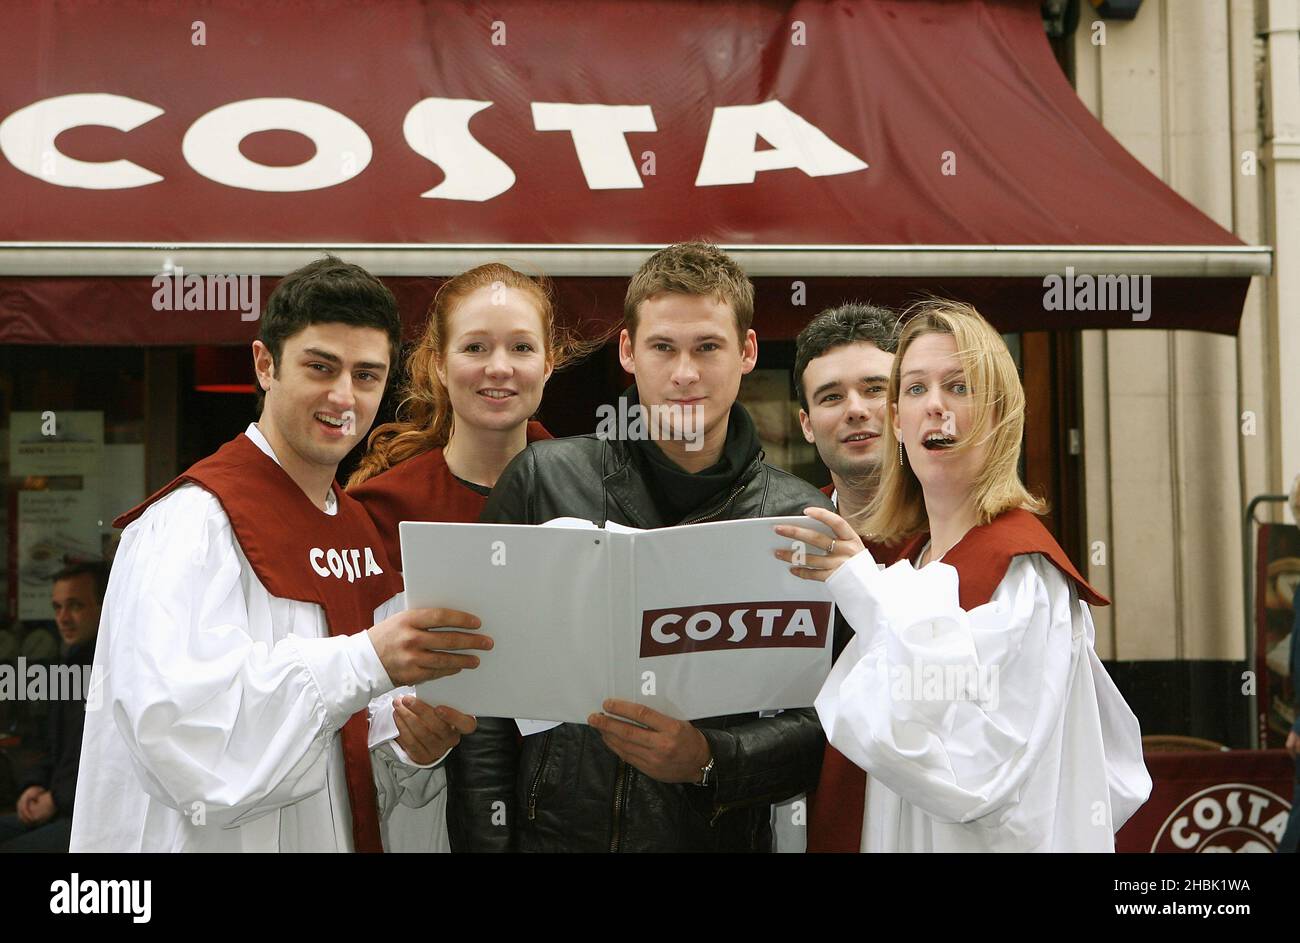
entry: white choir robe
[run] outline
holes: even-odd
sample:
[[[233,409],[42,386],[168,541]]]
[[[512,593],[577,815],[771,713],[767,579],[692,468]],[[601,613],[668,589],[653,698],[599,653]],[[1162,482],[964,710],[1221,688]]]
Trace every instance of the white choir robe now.
[[[855,631],[815,702],[830,743],[868,773],[861,851],[1114,851],[1114,833],[1150,795],[1151,781],[1144,764],[1138,721],[1105,671],[1094,650],[1095,632],[1088,605],[1079,599],[1076,586],[1040,553],[1015,557],[989,603],[966,612],[959,605],[957,569],[938,561],[918,570],[903,560],[881,572],[866,550],[856,555],[826,582],[836,602]],[[968,679],[967,691],[933,682],[943,674]],[[978,701],[980,678],[987,703]]]
[[[331,637],[320,605],[270,596],[244,556],[221,505],[211,493],[185,483],[156,502],[124,531],[103,608],[84,732],[71,844],[71,851],[352,851],[353,843],[340,728],[353,713],[367,707],[391,715],[388,693],[394,688],[366,633]],[[399,748],[389,742],[371,751],[386,849],[448,850],[445,826],[445,773],[438,764],[420,767],[404,762]],[[402,608],[400,593],[375,611],[376,622]]]

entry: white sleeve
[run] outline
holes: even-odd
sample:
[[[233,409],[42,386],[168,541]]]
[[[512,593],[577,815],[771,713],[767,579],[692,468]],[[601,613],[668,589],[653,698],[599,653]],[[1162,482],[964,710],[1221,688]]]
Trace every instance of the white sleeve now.
[[[838,660],[817,699],[816,708],[832,745],[902,798],[941,821],[960,824],[1009,812],[1062,719],[1076,640],[1072,638],[1072,591],[1064,576],[1041,555],[1016,556],[990,602],[968,613],[959,606],[957,570],[939,562],[917,571],[905,560],[880,573],[868,554],[858,554],[826,583],[856,634]]]
[[[1106,777],[1110,801],[1112,828],[1117,831],[1149,798],[1153,784],[1146,766],[1139,722],[1095,653],[1092,628],[1089,622],[1088,649],[1089,667],[1094,683],[1093,695],[1101,716],[1101,728]]]
[[[414,765],[396,743],[387,743],[371,751],[380,818],[386,819],[399,804],[411,808],[422,808],[439,795],[446,787],[446,769],[440,765],[446,754],[435,763],[426,766]]]
[[[369,723],[368,746],[373,752],[384,744],[396,739],[399,735],[393,718],[393,704],[395,700],[415,693],[414,687],[407,685],[385,692],[373,700],[369,706]],[[404,592],[399,592],[375,609],[373,619],[375,624],[404,609]],[[409,757],[403,760],[409,763]],[[404,750],[400,755],[405,757]]]
[[[444,761],[451,751],[447,750],[434,762],[426,765],[416,764],[396,741],[400,734],[396,725],[393,708],[396,701],[407,696],[418,696],[414,686],[403,686],[376,698],[369,704],[369,718],[370,722],[368,745],[372,752],[386,745],[390,745],[393,753],[402,763],[415,768],[426,769],[439,765]]]
[[[416,696],[415,687],[407,685],[387,692],[372,700],[369,706],[369,724],[368,745],[373,753],[391,741],[391,748],[382,754],[385,759],[394,756],[403,764],[418,769],[430,769],[442,763],[450,753],[450,749],[435,761],[428,765],[415,764],[401,746],[395,742],[399,734],[393,715],[393,704],[404,696]],[[374,611],[373,622],[377,624],[390,616],[405,609],[404,593],[397,593]],[[375,753],[375,763],[381,762],[379,756]]]
[[[187,813],[200,801],[210,824],[238,825],[322,790],[326,784],[327,750],[346,719],[392,685],[366,633],[331,637],[273,636],[271,599],[246,569],[227,518],[213,495],[195,486],[184,486],[154,505],[125,531],[105,603],[99,644],[108,646],[105,662],[109,709],[143,787],[158,802]]]

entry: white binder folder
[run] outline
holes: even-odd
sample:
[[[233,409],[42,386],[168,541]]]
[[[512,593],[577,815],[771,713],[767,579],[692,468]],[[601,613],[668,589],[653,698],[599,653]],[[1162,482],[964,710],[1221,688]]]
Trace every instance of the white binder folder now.
[[[772,531],[780,523],[823,529],[805,516],[706,523],[644,531],[560,518],[543,526],[406,522],[399,524],[407,607],[451,607],[478,615],[496,647],[481,654],[481,667],[418,686],[421,699],[478,715],[585,723],[609,696],[643,704],[684,721],[736,713],[811,706],[831,666],[833,606],[823,583],[796,578],[772,551],[792,544]]]

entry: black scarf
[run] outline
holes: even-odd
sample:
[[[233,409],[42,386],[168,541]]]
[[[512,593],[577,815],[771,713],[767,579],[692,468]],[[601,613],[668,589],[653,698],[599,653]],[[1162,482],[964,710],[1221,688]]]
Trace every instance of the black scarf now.
[[[633,439],[630,443],[633,455],[644,476],[661,518],[667,522],[678,523],[697,511],[704,510],[715,500],[720,500],[761,451],[754,423],[745,409],[736,401],[730,408],[726,438],[719,461],[696,474],[686,471],[669,458],[655,441],[645,438]],[[634,384],[622,396],[630,406],[639,404],[638,392]]]

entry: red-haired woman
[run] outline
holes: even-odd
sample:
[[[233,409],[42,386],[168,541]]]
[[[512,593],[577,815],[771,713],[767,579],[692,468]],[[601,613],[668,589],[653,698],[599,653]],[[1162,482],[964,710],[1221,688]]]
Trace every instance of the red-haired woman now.
[[[549,286],[500,263],[488,263],[455,276],[442,285],[433,300],[425,332],[407,360],[407,378],[396,421],[379,426],[370,434],[369,450],[348,482],[348,493],[364,503],[385,539],[390,560],[401,566],[397,524],[402,521],[476,522],[492,486],[506,466],[532,440],[551,437],[539,423],[529,421],[537,410],[550,374],[592,348],[574,340],[557,327]]]
[[[395,421],[376,428],[369,438],[369,450],[348,482],[348,493],[363,504],[375,522],[394,566],[402,565],[397,525],[402,521],[477,522],[491,489],[509,462],[533,440],[551,437],[539,423],[531,422],[552,372],[593,349],[599,342],[578,342],[557,326],[549,286],[500,263],[488,263],[455,276],[442,285],[435,296],[423,336],[407,360],[406,383]],[[400,688],[390,695],[391,713],[378,704],[371,718],[371,748],[393,738],[401,758],[426,769],[443,758],[426,755],[419,746],[422,733],[437,732],[441,740],[454,742],[475,729],[476,719],[444,706],[433,707],[417,699],[412,688]],[[404,804],[420,806],[432,801],[439,824],[429,850],[446,850],[444,778],[439,774],[421,797],[401,797]],[[401,812],[387,824],[390,848],[401,846]],[[428,834],[426,828],[408,830],[413,834]]]

